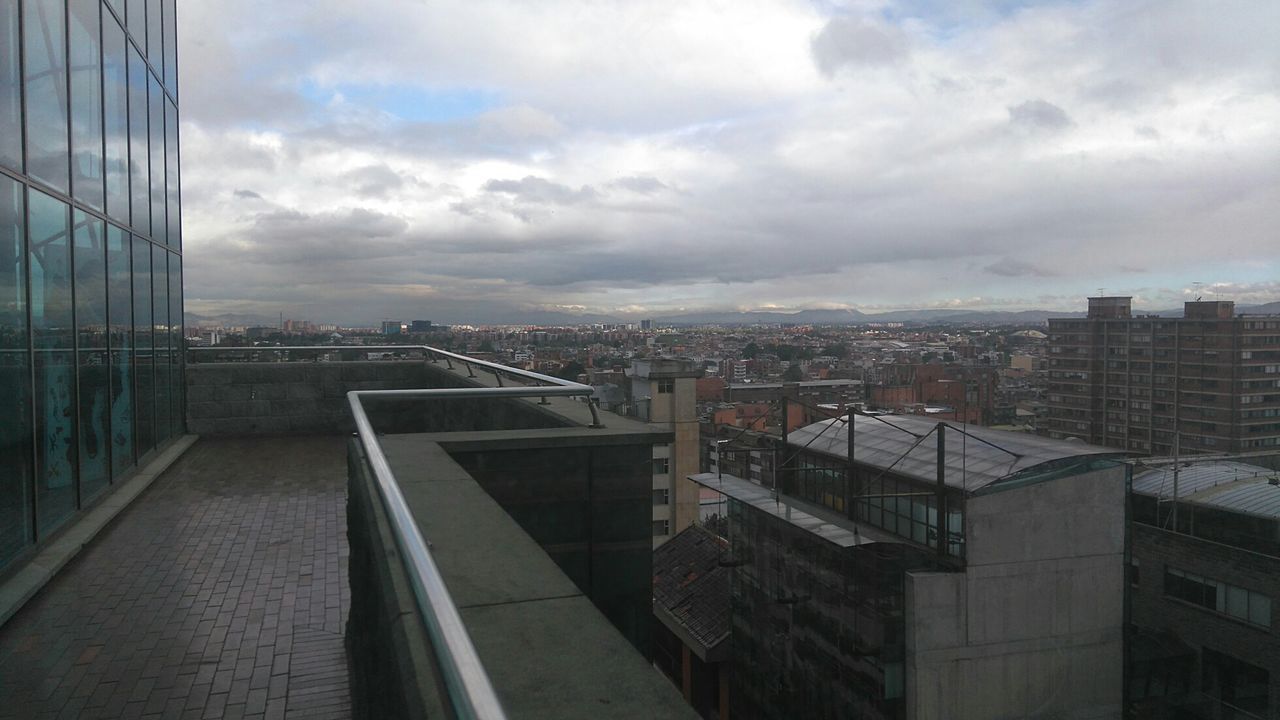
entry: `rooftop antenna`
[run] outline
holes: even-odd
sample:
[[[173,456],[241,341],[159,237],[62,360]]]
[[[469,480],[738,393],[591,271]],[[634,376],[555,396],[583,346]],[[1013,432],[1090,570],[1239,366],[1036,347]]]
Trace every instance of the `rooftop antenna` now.
[[[1194,290],[1192,291],[1196,293],[1195,301],[1197,302],[1201,301],[1202,297],[1200,293],[1200,289],[1204,282],[1197,281],[1193,281],[1192,283]]]
[[[1101,287],[1099,288],[1098,289],[1098,296],[1101,297],[1105,297],[1105,288]]]

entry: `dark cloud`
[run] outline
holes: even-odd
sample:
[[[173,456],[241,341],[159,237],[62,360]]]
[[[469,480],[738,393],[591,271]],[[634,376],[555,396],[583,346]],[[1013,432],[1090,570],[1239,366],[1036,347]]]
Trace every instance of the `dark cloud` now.
[[[1148,125],[1138,126],[1133,128],[1135,136],[1146,139],[1152,140],[1156,140],[1160,139],[1160,133],[1155,128]]]
[[[1051,277],[1056,274],[1031,263],[1007,257],[984,267],[985,271],[992,274],[1008,277]]]
[[[238,189],[233,192],[235,197],[245,199],[263,199],[259,193],[250,190]]]
[[[667,185],[650,176],[630,176],[617,179],[609,184],[613,187],[617,187],[635,193],[643,195],[652,195],[664,190],[669,189]]]
[[[491,193],[499,193],[509,195],[521,202],[564,205],[572,205],[592,200],[598,197],[598,193],[589,186],[583,186],[576,190],[568,186],[552,182],[544,178],[533,176],[527,176],[519,180],[506,180],[490,179],[484,186],[484,190]]]
[[[1033,99],[1007,108],[1011,123],[1017,126],[1046,129],[1055,131],[1071,127],[1074,123],[1065,111],[1056,105],[1042,99]]]
[[[848,17],[830,19],[811,41],[811,51],[815,62],[820,71],[830,77],[847,67],[894,65],[905,60],[908,54],[908,48],[905,36],[899,29],[874,24],[867,19]]]
[[[404,178],[385,164],[367,165],[345,173],[340,178],[345,182],[350,184],[358,195],[368,198],[381,198],[393,191],[398,190],[404,186],[405,182]]]

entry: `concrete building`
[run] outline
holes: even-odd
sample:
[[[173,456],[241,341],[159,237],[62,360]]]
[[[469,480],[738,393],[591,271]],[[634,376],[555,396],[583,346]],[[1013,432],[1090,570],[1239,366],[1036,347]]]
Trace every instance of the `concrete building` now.
[[[1081,718],[1118,718],[1122,707],[1126,491],[1130,470],[1108,449],[980,428],[949,426],[910,416],[856,417],[852,439],[845,419],[825,420],[789,434],[778,492],[730,475],[702,474],[694,481],[728,496],[732,611],[732,705],[735,718],[979,718],[1045,716]]]
[[[1276,615],[1280,598],[1280,471],[1228,459],[1178,463],[1160,462],[1133,474],[1130,591],[1132,625],[1127,693],[1136,717],[1257,718],[1272,720],[1280,716],[1280,616]]]
[[[704,375],[703,371],[687,359],[665,358],[657,359],[635,360],[626,372],[630,380],[630,415],[673,433],[673,441],[667,445],[655,445],[653,452],[653,542],[655,547],[671,536],[696,522],[699,514],[698,488],[686,479],[699,471],[699,426],[696,408],[696,380]]]
[[[1235,315],[1232,302],[1186,302],[1183,318],[1132,315],[1129,297],[1090,297],[1087,319],[1049,319],[1049,436],[1075,439],[1143,454],[1237,453],[1280,447],[1280,315]]]

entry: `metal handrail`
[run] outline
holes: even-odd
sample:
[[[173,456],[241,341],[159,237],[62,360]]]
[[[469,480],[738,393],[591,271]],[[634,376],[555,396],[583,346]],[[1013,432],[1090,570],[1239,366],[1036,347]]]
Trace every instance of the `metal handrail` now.
[[[505,720],[506,715],[431,553],[430,547],[416,523],[364,408],[362,399],[449,398],[506,398],[586,395],[594,427],[601,427],[596,408],[589,396],[595,391],[591,386],[464,356],[423,345],[345,346],[214,347],[189,349],[205,351],[317,350],[421,350],[452,365],[453,360],[492,371],[496,375],[506,373],[547,385],[516,387],[486,387],[350,391],[347,396],[359,439],[366,456],[414,591],[416,602],[428,634],[450,710],[455,717],[467,720]]]

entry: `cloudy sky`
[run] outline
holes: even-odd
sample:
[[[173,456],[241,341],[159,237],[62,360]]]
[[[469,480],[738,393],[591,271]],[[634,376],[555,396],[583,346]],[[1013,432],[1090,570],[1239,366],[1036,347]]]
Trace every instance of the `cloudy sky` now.
[[[1280,2],[1053,2],[700,0],[506,0],[221,0],[182,3],[180,32],[187,309],[195,313],[249,312],[354,324],[386,317],[485,322],[542,308],[643,317],[706,309],[974,307],[1076,309],[1097,289],[1135,295],[1141,308],[1175,307],[1191,292],[1247,303],[1280,298]]]

